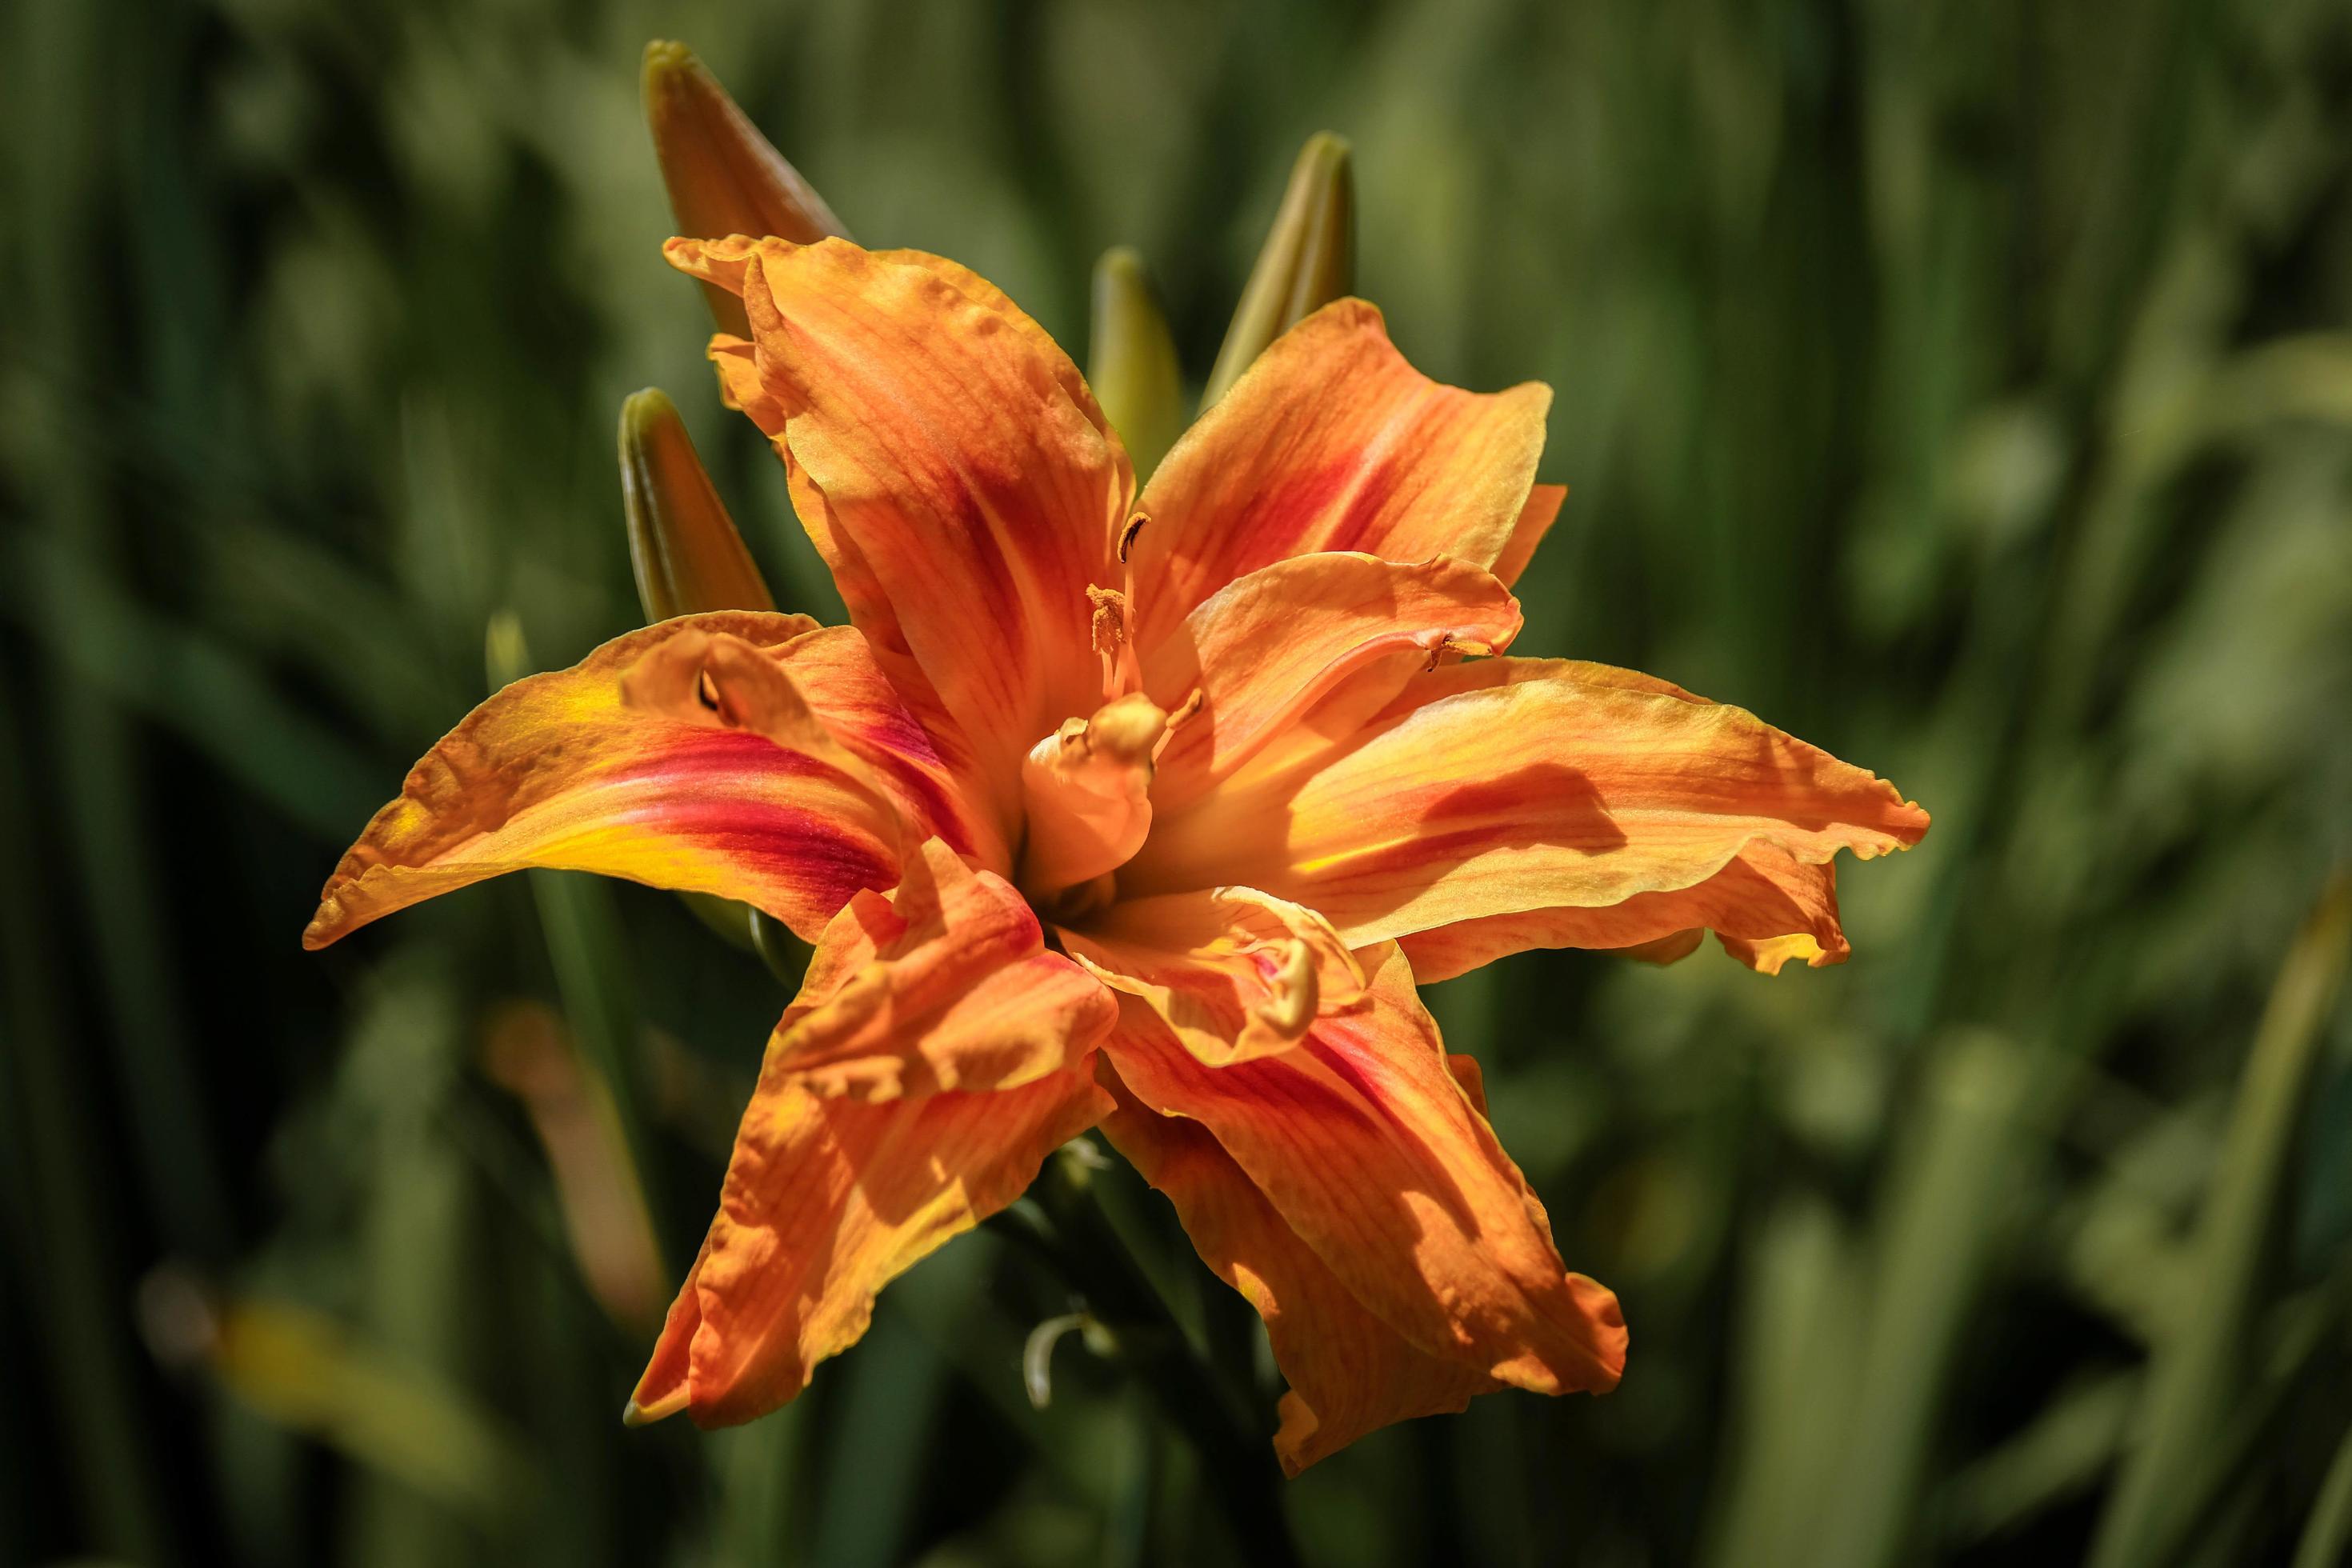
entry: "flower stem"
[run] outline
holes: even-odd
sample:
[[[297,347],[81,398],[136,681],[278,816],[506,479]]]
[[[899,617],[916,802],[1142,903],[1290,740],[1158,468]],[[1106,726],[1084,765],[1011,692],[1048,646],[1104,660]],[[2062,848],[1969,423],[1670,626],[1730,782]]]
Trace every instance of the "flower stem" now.
[[[1091,1174],[1084,1162],[1066,1150],[1049,1158],[1028,1195],[991,1222],[1020,1240],[1054,1268],[1117,1344],[1116,1355],[1198,1452],[1213,1492],[1226,1511],[1244,1560],[1265,1568],[1295,1568],[1300,1560],[1280,1500],[1281,1478],[1262,1429],[1250,1416],[1248,1404],[1223,1373],[1202,1355],[1105,1215],[1091,1190]]]

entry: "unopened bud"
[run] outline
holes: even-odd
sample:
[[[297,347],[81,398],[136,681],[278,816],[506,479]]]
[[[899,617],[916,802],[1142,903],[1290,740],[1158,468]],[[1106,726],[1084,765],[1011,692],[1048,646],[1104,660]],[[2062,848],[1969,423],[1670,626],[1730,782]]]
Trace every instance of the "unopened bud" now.
[[[817,192],[757,129],[708,68],[682,43],[656,40],[646,47],[641,77],[645,112],[679,234],[688,237],[774,237],[803,244],[847,232]],[[705,296],[720,330],[749,336],[748,320],[738,298],[707,284]]]
[[[1354,204],[1349,145],[1344,139],[1327,132],[1314,135],[1298,155],[1282,204],[1246,285],[1202,395],[1202,411],[1214,405],[1275,339],[1320,306],[1352,292],[1354,286]]]
[[[772,610],[773,598],[700,461],[674,404],[657,389],[646,389],[625,399],[618,424],[619,465],[631,560],[642,606],[649,624],[681,615],[722,610]]]
[[[1146,479],[1182,429],[1181,375],[1171,331],[1137,252],[1122,246],[1105,252],[1094,272],[1088,378],[1098,403],[1128,449],[1139,479]]]

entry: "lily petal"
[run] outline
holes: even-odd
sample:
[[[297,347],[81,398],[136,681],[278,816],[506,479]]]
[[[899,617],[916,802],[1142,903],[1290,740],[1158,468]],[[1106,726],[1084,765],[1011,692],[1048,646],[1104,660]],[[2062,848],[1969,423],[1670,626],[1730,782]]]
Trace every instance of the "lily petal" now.
[[[1285,1471],[1293,1476],[1372,1430],[1418,1415],[1461,1411],[1474,1395],[1507,1386],[1457,1361],[1426,1353],[1366,1309],[1289,1226],[1217,1141],[1197,1122],[1157,1114],[1136,1102],[1105,1063],[1099,1069],[1119,1107],[1102,1122],[1103,1131],[1150,1184],[1169,1196],[1203,1262],[1245,1298],[1264,1319],[1276,1362],[1290,1387],[1281,1399],[1275,1448]]]
[[[847,749],[866,763],[919,837],[937,836],[988,869],[1008,875],[1012,858],[995,819],[977,804],[987,801],[987,788],[968,754],[954,749],[961,731],[950,726],[944,735],[934,732],[885,673],[875,650],[854,626],[817,627],[781,646],[776,655],[827,728]]]
[[[819,939],[800,994],[785,1012],[770,1045],[777,1068],[815,1093],[874,1102],[956,1089],[1005,1089],[1035,1081],[1085,1057],[1117,1018],[1117,1000],[1077,963],[1044,949],[1042,928],[1018,892],[992,872],[971,870],[943,842],[927,842],[889,896],[866,890],[855,895]]]
[[[1049,1152],[1097,1121],[1113,1104],[1094,1080],[1090,1060],[1020,1087],[988,1092],[947,1091],[877,1104],[820,1097],[802,1084],[772,1047],[734,1147],[718,1215],[666,1324],[625,1417],[635,1424],[686,1411],[699,1426],[735,1425],[775,1409],[802,1392],[815,1363],[855,1343],[867,1327],[877,1290],[932,1250],[1017,1199]]]
[[[1120,901],[1082,929],[1058,929],[1064,948],[1109,986],[1148,1005],[1193,1057],[1216,1067],[1291,1048],[1317,1020],[1360,1005],[1366,983],[1362,969],[1328,923],[1313,910],[1244,888],[1226,887],[1208,892]]]
[[[1642,962],[1668,964],[1688,955],[1711,928],[1727,952],[1749,967],[1772,975],[1793,958],[1816,968],[1843,963],[1852,952],[1838,920],[1834,861],[1811,865],[1769,843],[1752,842],[1719,872],[1689,889],[1638,894],[1620,904],[1601,908],[1549,908],[1459,921],[1408,935],[1400,940],[1424,983],[1451,978],[1507,955],[1534,948],[1572,947],[1611,950]]]
[[[1444,558],[1416,564],[1396,563],[1355,552],[1332,552],[1296,557],[1249,573],[1208,597],[1141,659],[1146,692],[1163,709],[1179,712],[1197,691],[1202,702],[1181,721],[1161,759],[1152,797],[1157,810],[1175,810],[1228,774],[1342,680],[1395,654],[1396,685],[1450,648],[1486,655],[1507,646],[1522,624],[1517,602],[1499,582],[1481,568]]]
[[[1557,910],[1556,922],[1487,927],[1486,958],[1528,936],[1622,947],[1705,924],[1748,943],[1802,932],[1830,959],[1843,951],[1829,880],[1808,874],[1847,848],[1864,859],[1917,842],[1928,816],[1885,783],[1731,707],[1702,701],[1660,681],[1591,665],[1501,658],[1426,672],[1348,742],[1330,744],[1278,772],[1249,767],[1182,814],[1161,816],[1144,851],[1122,871],[1121,889],[1139,894],[1219,884],[1247,869],[1258,887],[1322,911],[1352,946],[1432,931],[1461,921]]]
[[[1129,1002],[1105,1048],[1119,1078],[1150,1110],[1198,1121],[1350,1295],[1417,1349],[1498,1381],[1544,1393],[1609,1390],[1622,1374],[1626,1334],[1613,1295],[1561,1266],[1545,1212],[1460,1083],[1453,1077],[1436,1026],[1418,1000],[1408,963],[1391,944],[1359,953],[1370,981],[1366,1008],[1318,1020],[1297,1048],[1223,1067],[1203,1066],[1148,1010]]]
[[[503,872],[531,866],[591,871],[752,903],[809,940],[859,888],[889,886],[898,879],[898,812],[861,777],[871,774],[799,700],[789,677],[761,652],[813,629],[805,616],[724,612],[668,622],[608,642],[574,668],[515,681],[478,708],[413,768],[401,796],[379,812],[329,879],[303,942],[315,950],[391,911]],[[707,688],[688,650],[709,648],[715,637],[743,655]],[[656,669],[684,690],[663,689],[656,707],[625,701],[624,682],[635,675],[647,700]]]
[[[887,658],[900,646],[971,741],[1010,821],[1024,753],[1065,718],[1091,711],[1103,698],[1091,644],[1089,587],[1113,583],[1112,544],[1129,510],[1135,483],[1127,457],[1076,369],[1043,331],[965,269],[910,252],[871,254],[838,239],[810,246],[737,239],[670,242],[669,258],[689,274],[741,292],[751,326],[758,394],[733,393],[767,426],[783,452],[804,525],[839,579],[854,620]]]
[[[1154,472],[1142,506],[1150,519],[1130,552],[1139,600],[1138,646],[1152,647],[1202,600],[1242,575],[1295,555],[1330,551],[1359,551],[1402,563],[1446,555],[1485,569],[1500,558],[1526,505],[1544,437],[1550,391],[1535,382],[1486,395],[1440,384],[1414,370],[1389,341],[1378,309],[1351,298],[1325,306],[1276,340],[1218,404],[1192,426]]]

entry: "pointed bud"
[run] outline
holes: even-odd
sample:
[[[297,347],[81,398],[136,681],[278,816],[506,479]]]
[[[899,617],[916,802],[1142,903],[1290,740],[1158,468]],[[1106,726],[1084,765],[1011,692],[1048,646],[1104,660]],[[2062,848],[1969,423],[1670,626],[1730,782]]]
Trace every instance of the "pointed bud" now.
[[[772,236],[804,244],[847,232],[816,191],[770,143],[696,56],[680,43],[657,40],[646,46],[641,86],[646,118],[679,234],[693,238]],[[749,324],[739,299],[706,284],[705,294],[719,330],[749,336]]]
[[[1327,132],[1310,138],[1295,164],[1285,198],[1247,283],[1202,396],[1202,412],[1218,401],[1267,345],[1297,321],[1354,289],[1354,205],[1349,143]]]
[[[645,389],[624,401],[617,440],[623,494],[632,565],[648,624],[680,615],[719,610],[772,610],[773,598],[702,466],[675,405],[657,389]]]
[[[1182,429],[1181,375],[1171,329],[1137,251],[1120,246],[1103,253],[1094,272],[1088,380],[1102,408],[1127,447],[1139,479],[1146,479]]]

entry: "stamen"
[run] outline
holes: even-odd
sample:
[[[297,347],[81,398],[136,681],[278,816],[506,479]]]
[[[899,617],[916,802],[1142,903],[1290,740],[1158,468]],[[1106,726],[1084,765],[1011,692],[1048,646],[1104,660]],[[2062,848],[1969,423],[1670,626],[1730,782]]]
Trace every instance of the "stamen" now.
[[[1152,760],[1156,764],[1172,739],[1178,727],[1199,712],[1204,705],[1205,689],[1196,687],[1178,709],[1169,715],[1166,730],[1153,748]]]
[[[1088,584],[1086,591],[1092,608],[1090,632],[1092,646],[1103,660],[1103,687],[1106,702],[1141,687],[1139,662],[1130,641],[1129,601],[1126,592]]]
[[[1034,904],[1049,905],[1073,885],[1088,882],[1123,865],[1140,847],[1150,821],[1151,757],[1164,731],[1166,714],[1141,693],[1130,693],[1108,703],[1089,719],[1072,718],[1032,749],[1023,766],[1024,805],[1028,827],[1016,881]]]
[[[1123,565],[1129,563],[1133,544],[1141,531],[1150,520],[1147,514],[1139,510],[1129,517],[1119,537],[1117,548],[1117,558]]]

